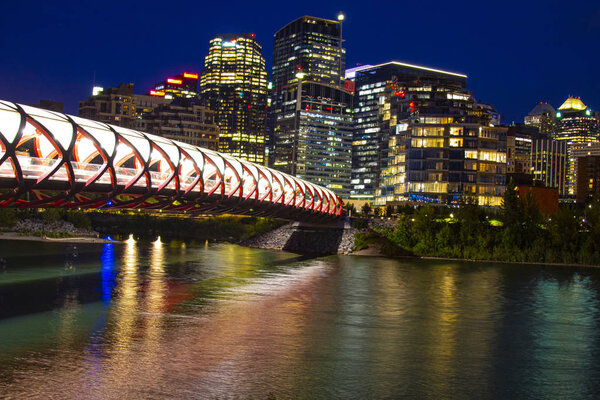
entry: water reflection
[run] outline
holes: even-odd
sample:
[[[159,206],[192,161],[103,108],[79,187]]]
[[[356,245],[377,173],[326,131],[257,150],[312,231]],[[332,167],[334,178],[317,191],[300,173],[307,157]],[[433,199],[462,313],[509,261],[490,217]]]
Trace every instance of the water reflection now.
[[[456,263],[357,257],[335,257],[284,263],[288,255],[227,245],[195,246],[174,241],[136,242],[132,237],[123,244],[102,246],[94,285],[71,285],[62,295],[56,319],[31,329],[57,328],[52,337],[37,336],[36,350],[13,341],[14,352],[0,367],[0,392],[12,397],[119,398],[264,398],[271,392],[278,398],[596,398],[600,377],[600,272],[592,270],[570,271],[506,265]],[[6,339],[6,326],[16,328],[16,321],[0,321],[0,342]],[[95,295],[96,303],[81,301]]]

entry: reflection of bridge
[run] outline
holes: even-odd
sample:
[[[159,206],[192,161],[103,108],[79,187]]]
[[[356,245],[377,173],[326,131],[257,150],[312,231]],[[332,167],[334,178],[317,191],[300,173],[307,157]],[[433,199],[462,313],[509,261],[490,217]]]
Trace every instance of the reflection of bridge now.
[[[325,220],[339,217],[342,212],[341,200],[330,190],[268,168],[205,149],[144,133],[80,118],[0,100],[0,207],[51,207],[140,208],[191,213],[228,213],[273,216],[297,220]]]

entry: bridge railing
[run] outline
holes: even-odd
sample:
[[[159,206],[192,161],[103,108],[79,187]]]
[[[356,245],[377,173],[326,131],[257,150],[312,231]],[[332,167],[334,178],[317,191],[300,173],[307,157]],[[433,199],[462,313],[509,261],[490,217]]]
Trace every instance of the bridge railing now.
[[[227,212],[258,215],[272,215],[292,219],[336,218],[342,215],[342,201],[331,190],[269,168],[206,149],[141,132],[68,115],[4,101],[0,101],[0,207],[76,207],[159,208],[166,211],[204,212]]]

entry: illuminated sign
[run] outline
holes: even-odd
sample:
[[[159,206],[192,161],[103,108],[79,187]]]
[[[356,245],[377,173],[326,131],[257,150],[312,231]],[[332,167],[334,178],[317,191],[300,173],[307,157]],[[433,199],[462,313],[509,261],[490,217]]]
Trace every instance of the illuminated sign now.
[[[194,73],[192,73],[184,72],[183,75],[184,78],[187,78],[198,79],[198,74]]]
[[[165,92],[163,91],[151,90],[150,93],[150,95],[155,96],[165,96]]]
[[[405,96],[405,91],[403,90],[399,90],[401,91],[396,91],[394,92],[394,96],[404,98]]]
[[[182,80],[179,79],[169,78],[167,79],[167,83],[176,84],[180,85],[181,83],[182,85]]]

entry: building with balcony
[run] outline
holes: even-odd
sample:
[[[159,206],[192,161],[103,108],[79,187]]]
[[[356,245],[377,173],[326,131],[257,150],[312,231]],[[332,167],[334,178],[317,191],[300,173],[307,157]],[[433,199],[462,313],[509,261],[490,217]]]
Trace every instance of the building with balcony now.
[[[80,101],[78,114],[80,117],[129,128],[135,127],[136,111],[135,98],[133,92],[133,83],[126,84],[122,83],[116,88],[103,89],[96,94],[90,96],[88,100]]]
[[[507,140],[508,126],[494,126],[497,112],[491,106],[479,103],[464,88],[464,83],[453,78],[424,81],[418,80],[407,80],[390,83],[396,95],[383,97],[382,106],[385,112],[384,119],[390,119],[390,128],[387,155],[387,165],[382,171],[376,193],[376,206],[404,202],[426,202],[446,204],[455,204],[464,199],[474,199],[478,204],[496,206],[501,204],[506,182],[507,152]]]

